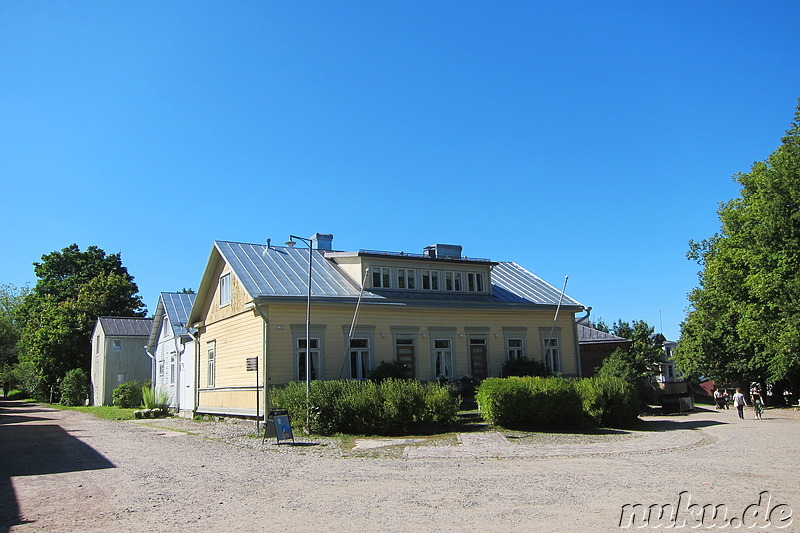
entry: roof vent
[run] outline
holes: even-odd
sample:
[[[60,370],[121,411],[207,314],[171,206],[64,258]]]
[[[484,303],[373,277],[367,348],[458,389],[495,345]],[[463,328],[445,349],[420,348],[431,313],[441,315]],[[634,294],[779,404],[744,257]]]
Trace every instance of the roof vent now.
[[[423,255],[428,258],[453,259],[461,259],[462,246],[458,245],[442,244],[436,244],[434,245],[425,247]]]
[[[316,243],[316,248],[319,250],[332,251],[332,246],[333,234],[326,234],[316,233],[311,237],[312,243]]]

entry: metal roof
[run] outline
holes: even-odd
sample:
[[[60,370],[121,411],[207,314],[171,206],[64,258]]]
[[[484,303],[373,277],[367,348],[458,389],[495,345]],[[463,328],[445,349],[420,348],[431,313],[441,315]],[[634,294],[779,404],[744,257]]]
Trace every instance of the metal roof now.
[[[129,317],[100,317],[99,320],[104,333],[108,336],[149,336],[153,323],[153,319]]]
[[[303,297],[307,295],[308,265],[309,252],[307,248],[291,248],[221,241],[215,241],[215,248],[231,268],[248,293],[254,298],[287,297]],[[364,290],[363,297],[365,302],[382,303],[393,303],[472,304],[496,305],[503,304],[556,306],[562,292],[512,261],[495,263],[491,273],[492,295],[425,291],[406,291],[386,289]],[[313,250],[312,275],[312,298],[358,298],[360,288],[319,250]],[[565,294],[560,304],[566,307],[583,307],[580,303]]]
[[[632,342],[631,340],[610,334],[582,324],[577,324],[578,338],[579,343],[609,343]]]
[[[223,258],[228,263],[246,291],[255,298],[267,296],[306,296],[308,291],[308,272],[309,250],[305,248],[291,248],[220,241],[216,241],[215,246]],[[330,261],[325,259],[322,251],[312,249],[312,294],[314,298],[329,297],[358,297],[360,290]]]
[[[184,293],[162,292],[160,296],[162,302],[167,316],[169,320],[175,335],[187,335],[186,325],[188,322],[189,314],[196,297],[195,293]]]

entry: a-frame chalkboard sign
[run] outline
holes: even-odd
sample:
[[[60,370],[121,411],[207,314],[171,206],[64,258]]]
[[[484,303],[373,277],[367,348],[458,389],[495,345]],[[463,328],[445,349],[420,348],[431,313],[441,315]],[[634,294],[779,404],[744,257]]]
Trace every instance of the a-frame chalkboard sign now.
[[[291,440],[294,444],[294,438],[287,410],[274,408],[269,410],[268,415],[267,422],[264,435],[262,439],[262,444],[269,437],[275,437],[278,444]]]

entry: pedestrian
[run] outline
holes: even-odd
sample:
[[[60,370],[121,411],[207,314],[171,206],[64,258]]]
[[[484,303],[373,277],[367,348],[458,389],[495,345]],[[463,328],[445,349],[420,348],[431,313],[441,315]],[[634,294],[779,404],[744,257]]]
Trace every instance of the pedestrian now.
[[[763,399],[758,389],[753,389],[751,394],[755,418],[762,421],[763,407]]]
[[[734,404],[737,409],[739,418],[744,420],[744,408],[746,404],[745,396],[741,393],[741,388],[737,388],[736,392],[733,396],[733,400]]]
[[[6,381],[6,382],[3,383],[3,393],[4,397],[8,397],[9,392],[10,388],[10,383]]]
[[[717,410],[723,409],[723,401],[724,403],[723,395],[720,389],[715,389],[713,394],[715,401]]]
[[[724,407],[725,409],[729,409],[730,400],[730,396],[728,391],[726,388],[723,393],[723,399]]]

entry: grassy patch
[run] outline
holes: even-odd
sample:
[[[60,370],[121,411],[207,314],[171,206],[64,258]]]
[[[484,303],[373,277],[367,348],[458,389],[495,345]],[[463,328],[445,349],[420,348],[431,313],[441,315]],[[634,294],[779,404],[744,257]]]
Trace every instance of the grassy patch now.
[[[114,420],[129,420],[134,419],[134,408],[123,408],[115,406],[79,406],[75,407],[58,404],[42,404],[55,409],[68,410],[90,413],[100,418]]]

